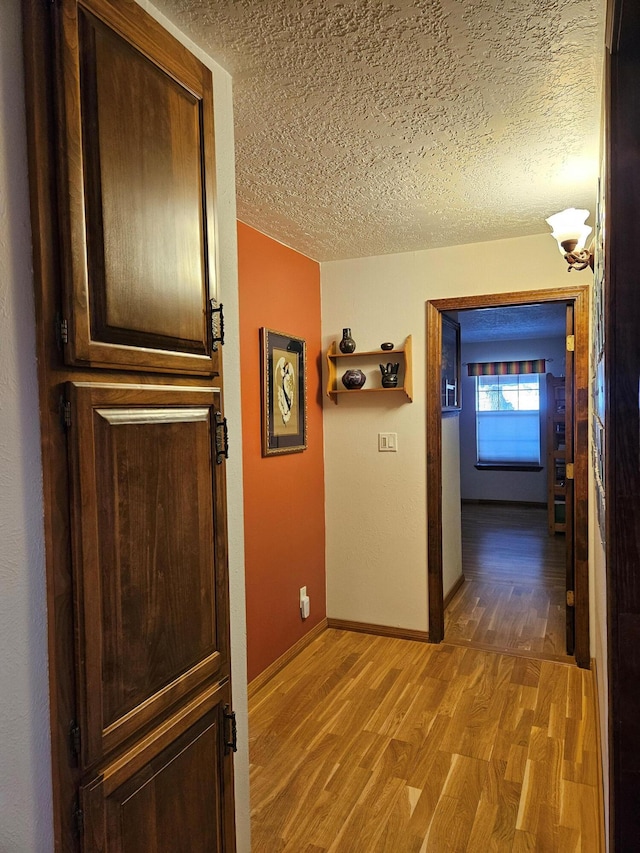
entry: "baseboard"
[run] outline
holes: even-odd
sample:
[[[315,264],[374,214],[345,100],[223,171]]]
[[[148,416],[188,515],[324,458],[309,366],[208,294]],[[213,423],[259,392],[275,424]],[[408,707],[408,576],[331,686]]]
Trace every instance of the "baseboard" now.
[[[458,591],[465,582],[465,578],[464,574],[461,574],[445,597],[444,599],[443,606],[444,610],[446,610]]]
[[[327,629],[328,625],[328,620],[324,618],[284,653],[272,663],[248,684],[248,698],[250,699],[282,669],[299,654],[315,639]]]
[[[600,837],[600,848],[603,852],[607,850],[606,841],[605,809],[604,798],[604,784],[602,760],[603,759],[601,729],[601,722],[598,683],[598,675],[596,658],[591,658],[591,668],[594,678],[595,720],[596,735],[597,765],[598,802]]]
[[[499,500],[479,499],[461,499],[461,505],[481,505],[504,506],[518,506],[523,507],[546,508],[547,502],[519,501]]]
[[[429,636],[427,631],[420,630],[386,626],[374,624],[329,618],[328,623],[329,628],[369,634],[380,636],[424,642],[429,642]]]

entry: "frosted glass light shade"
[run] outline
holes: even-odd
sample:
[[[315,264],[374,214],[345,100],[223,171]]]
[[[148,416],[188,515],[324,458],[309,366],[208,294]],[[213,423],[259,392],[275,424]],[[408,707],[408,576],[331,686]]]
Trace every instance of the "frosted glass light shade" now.
[[[560,252],[564,257],[567,250],[561,243],[568,241],[578,241],[572,251],[579,252],[585,248],[586,241],[593,228],[585,224],[589,214],[588,210],[569,208],[546,219],[552,230],[552,235],[557,241]]]

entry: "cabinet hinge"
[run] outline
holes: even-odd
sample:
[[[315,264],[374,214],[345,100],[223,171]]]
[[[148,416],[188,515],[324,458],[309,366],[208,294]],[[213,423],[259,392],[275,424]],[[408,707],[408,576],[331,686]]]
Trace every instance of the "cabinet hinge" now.
[[[572,335],[567,335],[566,340],[566,350],[569,352],[575,352],[575,335],[571,334]]]
[[[76,801],[73,812],[73,822],[75,830],[77,837],[81,838],[84,832],[84,813],[80,805],[79,801]]]
[[[225,721],[228,725],[228,732],[225,736],[225,747],[226,751],[237,752],[237,728],[235,712],[231,711],[229,705],[225,703],[224,710],[224,717]]]
[[[69,334],[68,321],[58,315],[56,317],[56,336],[59,348],[60,348],[64,345],[68,344],[69,338]]]
[[[567,462],[565,470],[565,476],[567,480],[574,480],[574,462]]]
[[[566,595],[566,603],[567,607],[574,607],[575,605],[575,595],[573,590],[567,590]]]
[[[215,427],[216,443],[216,464],[221,464],[224,459],[228,459],[228,433],[227,420],[218,412],[216,412],[216,423]]]
[[[64,429],[70,429],[72,417],[71,412],[71,402],[62,397],[61,396],[60,401],[60,414],[62,425]]]
[[[74,721],[72,721],[69,731],[69,743],[71,751],[77,758],[80,754],[81,742],[79,725]]]
[[[218,304],[216,299],[210,299],[211,315],[212,351],[218,351],[218,344],[224,345],[224,324],[223,303]]]

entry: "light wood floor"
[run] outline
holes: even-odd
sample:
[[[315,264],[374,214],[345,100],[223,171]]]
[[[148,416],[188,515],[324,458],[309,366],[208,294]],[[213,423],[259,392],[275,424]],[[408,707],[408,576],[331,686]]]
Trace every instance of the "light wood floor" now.
[[[565,618],[565,535],[548,536],[546,509],[534,507],[464,504],[462,508],[462,536],[464,584],[445,613],[445,641],[482,648],[513,651],[542,658],[569,661],[566,655]]]
[[[593,685],[591,672],[564,664],[493,653],[448,644],[432,645],[328,629],[250,700],[252,853],[442,853],[468,851],[536,851],[546,853],[600,850]]]

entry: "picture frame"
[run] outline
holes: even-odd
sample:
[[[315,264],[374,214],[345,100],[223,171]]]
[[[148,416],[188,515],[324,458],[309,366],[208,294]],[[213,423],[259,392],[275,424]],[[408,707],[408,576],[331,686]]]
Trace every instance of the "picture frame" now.
[[[443,412],[459,412],[461,408],[461,385],[460,378],[461,374],[460,351],[460,324],[443,314],[442,321],[441,368],[441,407]]]
[[[301,452],[307,448],[307,390],[306,343],[304,339],[263,327],[260,331],[261,342],[262,380],[261,400],[262,404],[262,456],[267,456]]]

